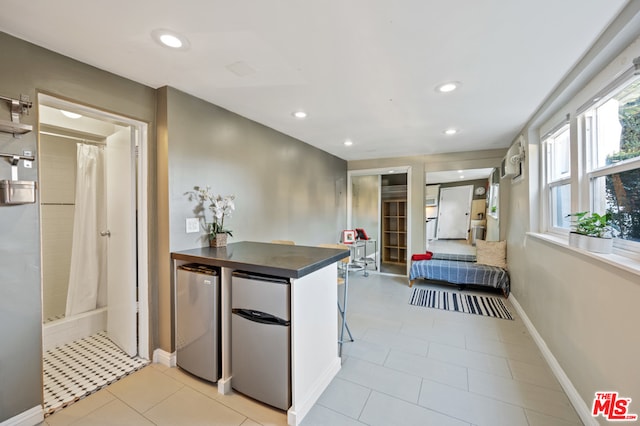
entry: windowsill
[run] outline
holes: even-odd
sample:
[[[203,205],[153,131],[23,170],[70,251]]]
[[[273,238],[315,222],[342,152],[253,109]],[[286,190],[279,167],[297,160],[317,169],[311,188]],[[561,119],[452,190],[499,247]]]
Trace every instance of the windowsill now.
[[[546,234],[531,232],[527,232],[527,236],[535,238],[555,245],[606,264],[619,268],[636,275],[640,276],[640,255],[629,252],[623,252],[627,255],[620,254],[621,250],[614,248],[614,253],[610,254],[592,253],[569,245],[567,237],[550,234]]]

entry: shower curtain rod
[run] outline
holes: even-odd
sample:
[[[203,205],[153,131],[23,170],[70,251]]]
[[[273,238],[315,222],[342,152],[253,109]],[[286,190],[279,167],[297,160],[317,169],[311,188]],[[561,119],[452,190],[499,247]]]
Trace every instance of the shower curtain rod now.
[[[85,144],[89,144],[96,145],[106,146],[106,142],[88,140],[86,139],[68,135],[51,132],[45,131],[40,131],[39,133],[46,135],[57,136],[79,141]]]

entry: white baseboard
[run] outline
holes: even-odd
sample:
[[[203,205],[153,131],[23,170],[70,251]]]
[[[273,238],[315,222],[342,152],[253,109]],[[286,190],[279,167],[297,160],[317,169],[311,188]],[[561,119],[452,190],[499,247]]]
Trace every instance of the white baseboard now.
[[[523,321],[527,329],[537,345],[552,371],[564,390],[577,413],[584,425],[590,426],[591,425],[596,426],[599,424],[591,414],[591,411],[574,386],[571,381],[562,368],[542,337],[538,332],[515,297],[511,294],[508,299],[512,304]]]
[[[17,415],[0,423],[0,426],[32,426],[40,424],[44,421],[44,411],[42,406],[39,405],[35,407]]]
[[[294,405],[287,412],[287,419],[288,425],[295,426],[299,425],[308,413],[324,391],[329,385],[333,379],[341,369],[341,358],[336,358],[319,378],[316,382],[313,387],[307,395],[304,401],[295,401]]]
[[[160,349],[155,349],[153,353],[153,362],[169,367],[176,367],[176,352],[170,353]]]
[[[220,378],[217,382],[218,389],[218,393],[225,395],[231,394],[232,390],[231,384],[232,378],[228,378],[226,379]]]

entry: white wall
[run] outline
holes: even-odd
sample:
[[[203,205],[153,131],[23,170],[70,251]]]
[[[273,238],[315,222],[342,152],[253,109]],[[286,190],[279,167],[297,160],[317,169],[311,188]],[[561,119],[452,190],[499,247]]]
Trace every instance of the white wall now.
[[[596,48],[585,55],[585,59],[568,76],[583,83],[580,87],[570,81],[562,82],[556,91],[543,105],[523,131],[527,141],[527,158],[524,171],[524,178],[517,181],[501,181],[500,192],[507,201],[507,211],[501,210],[501,219],[507,217],[508,262],[512,280],[511,291],[558,362],[582,399],[585,407],[591,407],[595,392],[604,390],[617,391],[623,396],[640,401],[640,372],[637,367],[640,356],[640,341],[637,337],[640,314],[637,304],[640,299],[640,275],[569,248],[565,240],[558,243],[550,242],[527,232],[542,230],[540,217],[543,213],[541,193],[541,172],[539,138],[541,132],[550,128],[568,114],[574,117],[576,109],[623,71],[631,66],[631,60],[640,55],[640,40],[633,41],[640,33],[640,6],[632,1],[621,16],[596,44]],[[640,411],[635,402],[633,413]],[[621,39],[626,39],[627,43],[621,47]]]
[[[76,140],[55,136],[40,134],[40,193],[42,232],[43,319],[65,314],[65,310],[68,286],[75,204],[76,148]]]

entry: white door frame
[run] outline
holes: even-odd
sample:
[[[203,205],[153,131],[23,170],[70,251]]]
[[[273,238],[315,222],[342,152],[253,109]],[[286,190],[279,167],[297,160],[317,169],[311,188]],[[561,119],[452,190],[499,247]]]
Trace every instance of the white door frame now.
[[[149,344],[149,316],[148,237],[149,232],[148,211],[148,123],[127,117],[108,112],[77,103],[65,100],[41,92],[37,94],[38,104],[42,104],[89,116],[118,124],[132,127],[134,136],[133,141],[137,147],[137,156],[136,160],[137,172],[137,237],[137,246],[138,266],[137,270],[138,322],[138,356],[145,359],[150,359]]]
[[[357,176],[384,175],[394,173],[407,173],[407,257],[411,251],[412,230],[411,197],[411,174],[412,170],[411,166],[396,166],[394,167],[355,170],[347,170],[347,229],[352,229],[352,177]],[[378,271],[380,271],[381,235],[381,228],[378,232],[379,237],[377,242],[378,248],[376,256]],[[381,186],[379,186],[378,203],[378,217],[381,217]],[[408,276],[411,264],[407,261],[407,274]],[[379,228],[382,227],[380,222]]]

